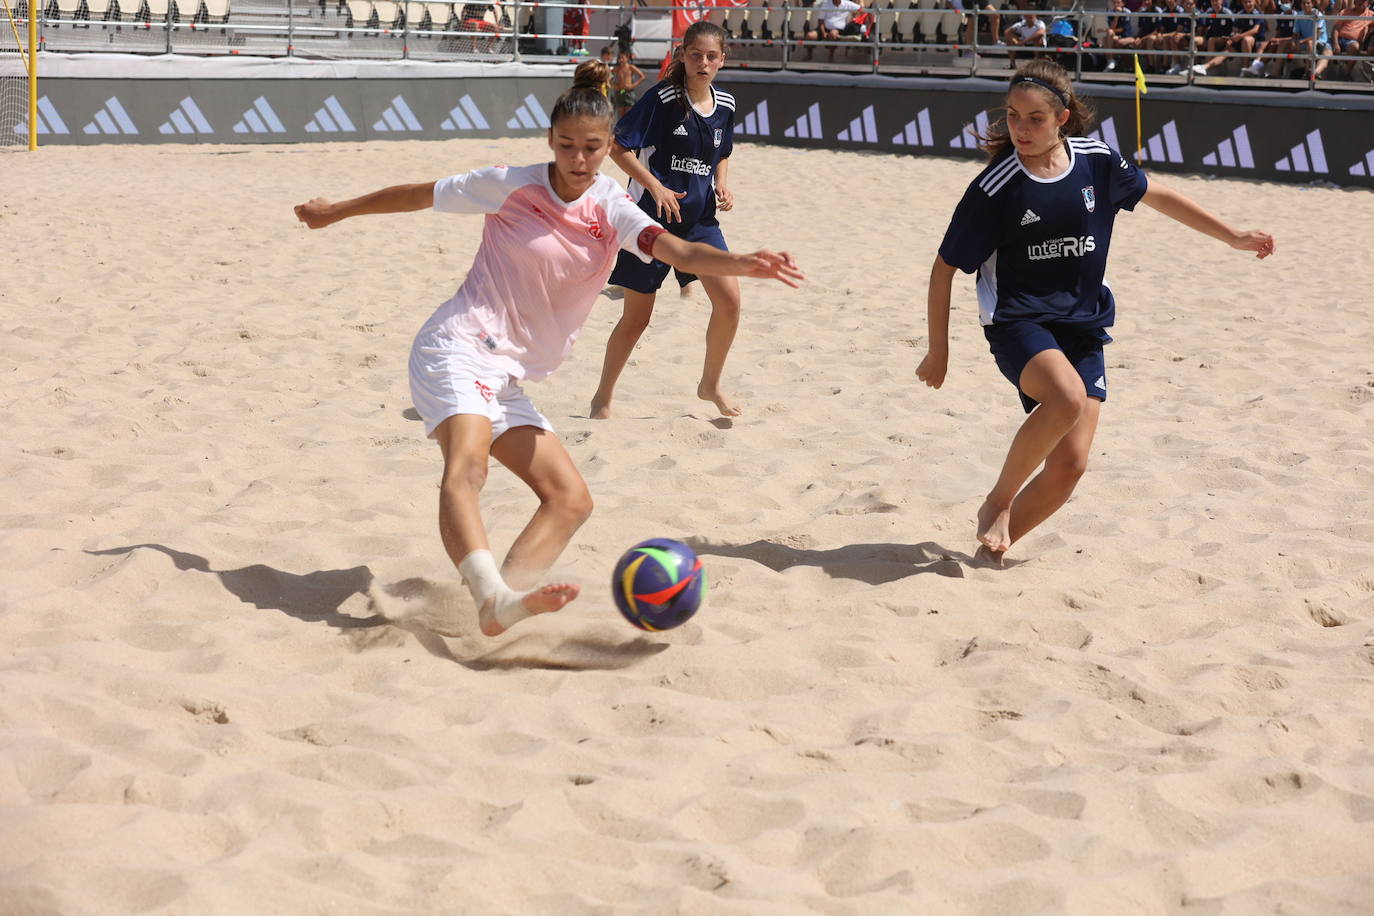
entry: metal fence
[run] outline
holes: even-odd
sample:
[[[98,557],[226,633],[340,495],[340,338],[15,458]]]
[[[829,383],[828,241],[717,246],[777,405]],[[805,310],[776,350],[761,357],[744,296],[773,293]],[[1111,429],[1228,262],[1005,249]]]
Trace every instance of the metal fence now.
[[[1051,0],[1048,9],[1016,9],[1005,0],[964,0],[969,10],[953,8],[947,0],[911,0],[905,9],[890,1],[862,9],[863,24],[834,40],[824,40],[814,5],[787,2],[705,10],[729,35],[727,67],[951,76],[997,76],[1034,55],[1054,58],[1082,80],[1125,81],[1132,79],[1137,55],[1151,84],[1242,85],[1252,88],[1374,91],[1374,57],[1365,50],[1347,54],[1292,35],[1326,29],[1332,40],[1339,23],[1361,17],[1306,15],[1223,14],[1264,21],[1263,32],[1250,40],[1218,41],[1208,37],[1218,17],[1210,13],[1178,14],[1085,9],[1082,0]],[[38,8],[41,49],[48,51],[366,59],[460,60],[566,62],[619,43],[631,48],[641,63],[657,63],[665,50],[672,7],[648,9],[634,4],[556,2],[398,2],[394,0],[47,0]],[[1044,35],[1029,45],[1008,44],[1010,25],[1033,13],[1044,26]],[[1147,21],[1159,27],[1146,41],[1126,34]],[[18,13],[23,22],[29,4],[19,0]]]

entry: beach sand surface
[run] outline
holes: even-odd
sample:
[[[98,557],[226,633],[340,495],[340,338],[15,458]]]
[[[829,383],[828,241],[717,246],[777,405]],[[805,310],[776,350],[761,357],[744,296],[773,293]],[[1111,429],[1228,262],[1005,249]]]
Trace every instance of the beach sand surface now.
[[[668,289],[622,381],[611,421],[586,414],[620,302],[605,295],[561,371],[529,389],[588,480],[597,508],[557,567],[585,590],[568,609],[485,639],[436,533],[439,456],[410,407],[405,365],[413,333],[464,277],[480,237],[481,219],[428,213],[365,217],[311,233],[293,219],[292,204],[547,155],[539,139],[297,146],[70,147],[1,155],[3,449],[0,467],[0,912],[15,914],[598,914],[1339,914],[1374,913],[1374,315],[1353,229],[1374,225],[1374,194],[1168,176],[1162,178],[1237,225],[1274,231],[1279,254],[1261,263],[1143,208],[1118,219],[1109,275],[1120,309],[1108,360],[1110,392],[1087,474],[1063,511],[1014,547],[1002,570],[975,563],[974,515],[1024,414],[985,349],[970,277],[956,279],[950,377],[938,392],[913,377],[925,345],[925,279],[947,221],[977,162],[739,145],[730,174],[738,205],[722,222],[734,249],[788,248],[810,275],[802,290],[749,280],[726,385],[747,412],[729,420],[695,397],[708,302]],[[679,630],[641,634],[614,611],[608,577],[625,547],[656,535],[688,540],[703,558],[711,584],[704,608]],[[536,506],[528,489],[495,465],[483,496],[494,549],[503,553]]]

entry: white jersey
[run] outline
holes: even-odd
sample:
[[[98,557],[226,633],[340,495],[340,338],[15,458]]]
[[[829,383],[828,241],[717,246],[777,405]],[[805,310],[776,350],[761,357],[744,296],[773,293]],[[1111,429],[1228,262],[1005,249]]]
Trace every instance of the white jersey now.
[[[434,186],[434,210],[447,213],[486,213],[481,243],[468,275],[453,297],[438,308],[419,333],[432,347],[446,340],[473,346],[484,360],[515,379],[539,380],[551,373],[569,353],[622,248],[650,262],[653,240],[662,229],[641,210],[614,179],[601,174],[581,197],[571,202],[562,201],[549,183],[549,163],[527,166],[485,168],[443,179]]]

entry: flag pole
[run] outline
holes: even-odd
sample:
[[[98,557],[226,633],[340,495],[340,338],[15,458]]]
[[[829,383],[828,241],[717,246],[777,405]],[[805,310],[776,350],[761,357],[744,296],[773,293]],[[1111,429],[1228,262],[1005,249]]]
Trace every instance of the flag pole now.
[[[1145,75],[1141,67],[1138,54],[1133,56],[1135,79],[1135,99],[1137,134],[1137,165],[1143,164],[1143,135],[1141,105],[1141,97],[1148,92],[1145,79]]]

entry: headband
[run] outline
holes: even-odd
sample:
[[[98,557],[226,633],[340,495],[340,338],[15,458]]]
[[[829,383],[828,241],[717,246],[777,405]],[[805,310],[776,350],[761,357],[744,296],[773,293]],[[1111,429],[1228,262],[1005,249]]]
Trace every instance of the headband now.
[[[1021,83],[1031,83],[1041,87],[1049,91],[1060,101],[1064,108],[1069,109],[1069,104],[1068,99],[1063,92],[1048,82],[1032,76],[1025,75],[1014,78],[1011,85],[1014,87]]]

